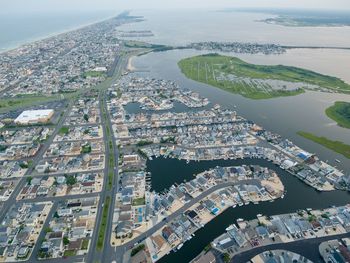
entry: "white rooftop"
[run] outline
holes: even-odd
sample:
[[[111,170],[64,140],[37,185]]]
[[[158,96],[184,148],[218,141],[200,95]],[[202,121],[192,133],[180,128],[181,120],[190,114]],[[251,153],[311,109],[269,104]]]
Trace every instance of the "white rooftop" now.
[[[47,121],[51,118],[54,112],[54,110],[52,109],[47,109],[45,110],[28,110],[24,111],[15,119],[15,123],[30,123],[41,122],[46,120]]]

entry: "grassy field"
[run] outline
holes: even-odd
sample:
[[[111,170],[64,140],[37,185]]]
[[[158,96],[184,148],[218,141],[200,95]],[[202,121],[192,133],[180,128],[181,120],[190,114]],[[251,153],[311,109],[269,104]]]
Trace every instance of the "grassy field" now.
[[[334,141],[329,139],[325,137],[319,137],[311,133],[300,131],[299,130],[298,135],[299,135],[314,142],[319,144],[344,156],[350,159],[350,145],[344,143],[339,141]]]
[[[95,71],[88,71],[83,74],[83,75],[85,78],[88,77],[105,77],[106,75],[106,73],[105,72]]]
[[[235,57],[223,56],[216,54],[207,54],[188,58],[181,60],[178,64],[183,74],[190,79],[204,83],[253,99],[264,99],[276,97],[296,95],[305,92],[302,88],[295,90],[271,89],[267,89],[261,85],[248,85],[243,82],[232,82],[228,80],[217,80],[216,73],[231,74],[238,77],[242,77],[251,79],[270,80],[277,80],[291,82],[301,82],[306,84],[315,85],[324,88],[345,92],[350,92],[350,85],[340,79],[333,77],[324,75],[311,71],[295,67],[285,66],[281,65],[273,66],[249,64]]]
[[[336,121],[339,126],[350,129],[350,103],[348,102],[334,102],[336,103],[332,106],[326,109],[326,115],[333,120]]]
[[[0,99],[0,113],[5,112],[19,108],[29,107],[30,106],[43,103],[60,100],[62,96],[58,95],[49,96],[31,95],[22,95],[12,98]]]
[[[145,197],[141,197],[143,198],[134,199],[132,203],[133,206],[136,206],[145,205]]]

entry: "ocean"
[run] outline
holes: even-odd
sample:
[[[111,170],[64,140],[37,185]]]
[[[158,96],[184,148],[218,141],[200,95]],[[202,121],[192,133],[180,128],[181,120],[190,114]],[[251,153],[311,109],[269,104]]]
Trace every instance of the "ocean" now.
[[[54,35],[75,29],[107,18],[119,14],[112,11],[97,11],[99,12],[81,13],[66,13],[43,13],[21,14],[0,14],[0,52],[15,48],[21,45],[45,38]]]

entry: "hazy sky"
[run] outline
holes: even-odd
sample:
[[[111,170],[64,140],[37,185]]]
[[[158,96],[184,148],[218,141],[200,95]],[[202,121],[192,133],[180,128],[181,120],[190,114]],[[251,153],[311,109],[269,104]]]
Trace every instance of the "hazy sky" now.
[[[288,7],[297,8],[338,9],[342,10],[346,9],[350,10],[350,0],[0,0],[1,5],[0,12],[3,13],[24,12],[45,11],[55,11],[70,10],[75,11],[79,10],[83,11],[92,10],[103,10],[110,9],[118,11],[126,9],[150,9],[159,8],[163,9],[170,8],[212,8],[233,7]]]

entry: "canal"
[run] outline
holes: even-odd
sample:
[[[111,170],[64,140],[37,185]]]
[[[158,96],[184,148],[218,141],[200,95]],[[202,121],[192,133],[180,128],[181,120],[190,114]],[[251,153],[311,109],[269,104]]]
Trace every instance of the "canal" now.
[[[177,101],[173,102],[174,107],[168,110],[161,110],[157,111],[151,110],[147,110],[140,108],[141,104],[138,102],[133,102],[129,103],[126,105],[124,107],[128,114],[137,114],[141,113],[146,114],[154,114],[156,113],[161,114],[167,112],[173,112],[178,113],[190,111],[199,111],[208,110],[212,108],[212,104],[210,103],[204,107],[194,108],[190,108],[188,107],[184,104]]]
[[[218,166],[235,166],[244,164],[248,165],[253,164],[271,169],[278,173],[287,191],[285,197],[274,202],[262,202],[257,205],[251,204],[241,207],[231,208],[227,210],[210,222],[203,228],[196,232],[194,236],[190,241],[186,242],[182,248],[175,253],[173,252],[159,260],[160,263],[171,263],[188,262],[200,253],[206,245],[210,243],[215,238],[224,232],[229,225],[236,222],[237,218],[250,219],[255,219],[257,214],[270,215],[288,213],[303,209],[310,208],[317,209],[326,208],[335,205],[344,205],[350,202],[350,194],[344,191],[318,192],[301,181],[272,163],[262,159],[226,160],[202,161],[198,162],[194,161],[187,163],[183,160],[159,157],[147,162],[147,171],[151,172],[152,182],[152,188],[156,191],[160,192],[168,188],[174,183],[179,183],[193,179],[193,175]]]

